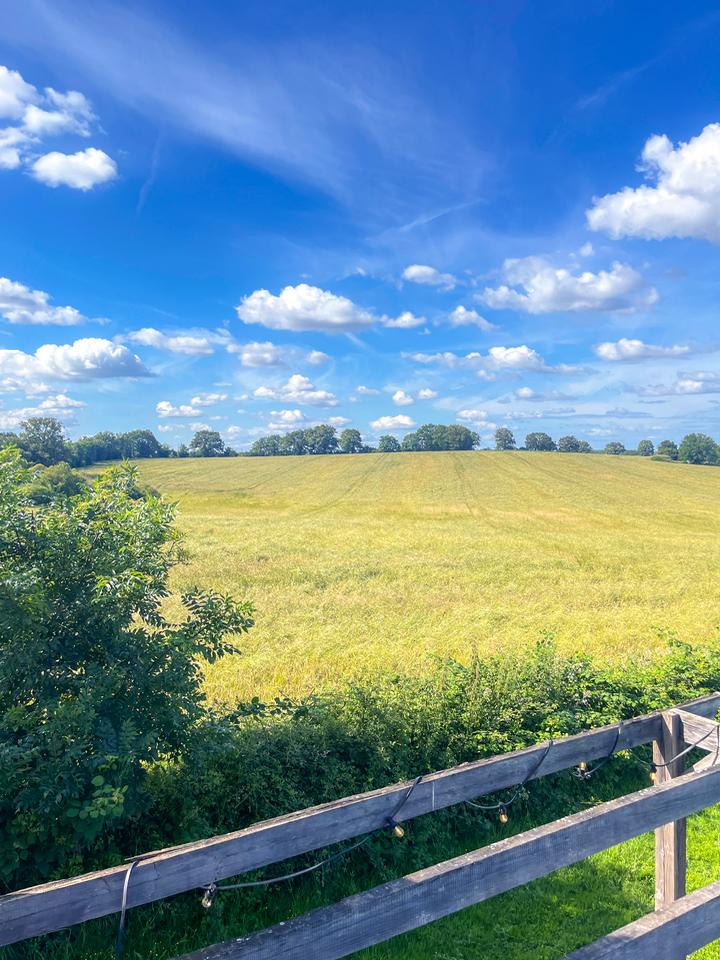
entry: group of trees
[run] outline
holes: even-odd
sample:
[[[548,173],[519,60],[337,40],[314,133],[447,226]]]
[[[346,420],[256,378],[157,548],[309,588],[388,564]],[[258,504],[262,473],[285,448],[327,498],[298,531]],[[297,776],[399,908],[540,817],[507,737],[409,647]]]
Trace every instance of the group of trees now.
[[[642,439],[635,450],[628,450],[622,443],[615,441],[607,443],[601,452],[611,455],[634,455],[699,464],[716,465],[720,464],[720,446],[708,435],[700,433],[693,433],[685,436],[679,446],[672,440],[662,440],[656,448],[650,439]],[[532,432],[526,435],[524,449],[530,451],[549,451],[591,453],[593,449],[587,441],[580,440],[571,435],[563,436],[556,442],[546,432]],[[512,450],[517,449],[515,438],[511,430],[506,427],[501,427],[495,432],[496,450]]]
[[[338,437],[335,428],[328,425],[319,425],[308,429],[293,431],[284,435],[275,434],[258,438],[249,450],[249,456],[267,456],[290,455],[421,451],[470,450],[479,445],[480,441],[478,434],[461,425],[425,424],[404,437],[402,442],[392,435],[388,434],[380,436],[377,448],[365,444],[359,431],[353,428],[344,429]]]
[[[66,439],[62,422],[52,417],[32,417],[22,422],[18,433],[8,432],[0,433],[0,449],[10,446],[17,446],[24,459],[30,463],[52,466],[63,462],[75,467],[88,466],[97,462],[132,459],[199,456],[237,456],[236,451],[225,445],[219,432],[206,429],[197,431],[188,445],[183,444],[176,450],[160,442],[150,430],[139,429],[123,433],[116,433],[105,431],[74,441]]]

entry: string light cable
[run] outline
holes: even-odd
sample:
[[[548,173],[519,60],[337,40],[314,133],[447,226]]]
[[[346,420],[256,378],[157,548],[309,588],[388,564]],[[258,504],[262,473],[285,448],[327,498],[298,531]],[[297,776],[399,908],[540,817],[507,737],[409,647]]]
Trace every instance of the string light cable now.
[[[466,800],[463,802],[472,807],[484,811],[497,811],[500,822],[504,824],[509,820],[508,808],[513,804],[525,787],[529,780],[537,776],[551,749],[554,745],[554,741],[550,739],[534,767],[531,768],[521,783],[519,783],[510,799],[493,804],[484,805],[472,800]]]
[[[202,906],[208,909],[212,906],[218,892],[261,887],[265,887],[278,883],[285,882],[310,873],[328,865],[367,844],[375,836],[374,831],[354,843],[309,866],[280,876],[252,881],[245,881],[229,884],[222,884],[212,883],[202,888],[204,892]],[[394,836],[400,838],[404,837],[404,830],[396,819],[409,800],[415,789],[422,779],[422,775],[416,778],[409,786],[392,813],[385,822],[384,827],[392,830]]]
[[[572,775],[581,780],[589,780],[597,772],[605,766],[615,753],[618,747],[623,727],[623,722],[621,719],[617,725],[615,740],[611,749],[608,754],[599,761],[594,767],[589,768],[586,761],[581,761],[572,771]]]
[[[668,760],[663,762],[653,761],[648,761],[640,757],[635,757],[641,764],[649,769],[650,777],[654,782],[658,770],[669,767],[677,761],[688,754],[706,740],[710,736],[717,733],[716,728],[712,728],[696,741],[690,744],[677,754]]]

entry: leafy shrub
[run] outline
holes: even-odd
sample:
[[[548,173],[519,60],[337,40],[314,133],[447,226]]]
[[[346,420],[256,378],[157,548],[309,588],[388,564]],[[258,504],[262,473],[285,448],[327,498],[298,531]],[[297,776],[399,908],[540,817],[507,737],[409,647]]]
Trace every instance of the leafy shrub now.
[[[173,524],[173,507],[153,497],[131,498],[137,481],[133,468],[115,468],[78,496],[32,507],[25,492],[32,475],[15,449],[0,452],[0,823],[0,882],[9,883],[20,877],[43,878],[56,868],[66,871],[100,848],[103,833],[145,810],[147,764],[181,755],[204,714],[200,660],[212,660],[236,649],[228,634],[245,631],[253,624],[251,607],[218,595],[192,591],[181,598],[188,616],[178,624],[165,619],[160,605],[168,595],[168,574],[183,557]]]
[[[73,497],[86,490],[88,485],[82,476],[76,472],[64,461],[37,472],[25,490],[28,500],[35,504],[48,504],[62,497]]]

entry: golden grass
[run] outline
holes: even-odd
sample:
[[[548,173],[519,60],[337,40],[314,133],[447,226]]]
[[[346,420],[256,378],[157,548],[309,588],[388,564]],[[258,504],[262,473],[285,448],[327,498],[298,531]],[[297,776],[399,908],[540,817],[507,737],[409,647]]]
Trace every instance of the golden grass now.
[[[227,658],[208,670],[208,691],[219,699],[305,692],[368,667],[422,670],[432,653],[466,658],[473,649],[490,650],[533,643],[545,629],[553,632],[562,650],[585,650],[606,655],[649,650],[657,643],[657,628],[668,628],[687,641],[710,636],[720,619],[718,576],[720,565],[720,470],[634,458],[532,453],[459,452],[453,453],[251,459],[144,461],[139,464],[142,477],[179,504],[178,520],[193,558],[175,573],[173,587],[183,589],[196,584],[254,600],[258,624],[242,642],[243,656]]]

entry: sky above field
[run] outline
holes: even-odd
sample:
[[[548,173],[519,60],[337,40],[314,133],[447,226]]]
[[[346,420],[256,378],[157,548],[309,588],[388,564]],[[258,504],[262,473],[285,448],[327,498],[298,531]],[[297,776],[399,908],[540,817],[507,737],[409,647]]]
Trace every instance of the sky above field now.
[[[65,0],[0,0],[0,429],[9,430],[29,415],[57,415],[74,437],[106,429],[151,428],[172,445],[188,440],[202,426],[218,429],[230,445],[245,449],[257,435],[322,423],[357,426],[368,441],[427,422],[464,423],[489,442],[496,426],[508,425],[520,440],[533,429],[592,441],[677,438],[694,429],[720,436],[720,56],[720,11],[715,3],[635,2],[325,2],[69,2]]]

